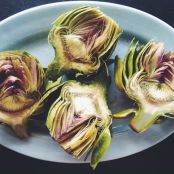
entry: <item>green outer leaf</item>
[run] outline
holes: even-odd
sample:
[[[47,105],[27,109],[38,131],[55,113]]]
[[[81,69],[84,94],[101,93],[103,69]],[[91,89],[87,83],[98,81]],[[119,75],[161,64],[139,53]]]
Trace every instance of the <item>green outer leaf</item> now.
[[[113,45],[110,49],[106,52],[105,53],[102,57],[101,55],[101,59],[104,59],[102,60],[107,61],[112,55],[115,49],[119,38],[122,34],[122,31],[119,27],[117,30],[117,37],[114,44]]]
[[[76,15],[82,12],[86,9],[90,7],[84,6],[81,7],[77,8],[73,10],[67,12],[63,14],[59,17],[57,18],[54,24],[57,26],[62,25],[68,25],[68,24],[74,17]]]
[[[140,52],[139,52],[135,62],[136,68],[136,72],[141,70],[143,67],[142,62],[143,64],[144,55],[145,55],[147,50],[151,47],[152,43],[152,41],[150,41],[144,46],[142,46],[142,48]]]
[[[134,72],[135,74],[134,69],[135,69],[134,65],[135,67],[134,62],[134,58],[135,52],[137,48],[138,44],[138,42],[135,42],[134,37],[131,42],[128,50],[126,54],[125,58],[123,62],[124,66],[123,67],[123,74],[124,80],[127,84],[127,82],[132,76]]]
[[[126,109],[117,113],[116,113],[112,115],[114,119],[115,118],[125,118],[129,116],[131,114],[135,114],[136,113],[136,109],[132,108],[130,109]]]
[[[46,88],[45,87],[45,92],[51,89],[52,88],[58,86],[56,85],[60,85],[62,78],[62,76],[58,78],[56,82],[51,81],[47,81]]]
[[[128,75],[127,76],[129,80],[132,76],[133,74],[133,65],[134,67],[133,63],[133,59],[136,48],[136,45],[132,47],[131,48],[128,55],[127,56],[126,63]]]
[[[109,128],[105,128],[101,133],[98,138],[94,145],[91,159],[91,164],[90,164],[93,169],[95,169],[97,165],[100,161],[108,149],[110,145],[111,139],[110,131]]]
[[[115,82],[119,90],[122,91],[124,88],[123,81],[122,77],[123,78],[122,74],[123,72],[123,60],[121,60],[121,58],[117,56],[115,58],[114,75],[115,74],[114,78],[115,76]]]
[[[108,48],[104,51],[102,53],[99,57],[103,58],[103,60],[105,59],[109,59],[113,52],[116,46],[118,40],[122,33],[122,31],[118,24],[116,23],[114,24],[117,26],[113,27],[115,25],[112,25],[113,30],[114,29],[112,37],[110,36],[111,37],[111,41],[109,42],[109,38],[108,40],[109,44],[108,42],[107,45],[104,47]]]
[[[31,112],[31,114],[35,112],[38,107],[43,104],[44,101],[48,98],[50,94],[57,90],[59,88],[67,82],[62,82],[61,84],[60,78],[55,82],[54,82],[51,84],[48,85],[50,86],[45,88],[48,90],[46,90],[40,100],[36,103]]]

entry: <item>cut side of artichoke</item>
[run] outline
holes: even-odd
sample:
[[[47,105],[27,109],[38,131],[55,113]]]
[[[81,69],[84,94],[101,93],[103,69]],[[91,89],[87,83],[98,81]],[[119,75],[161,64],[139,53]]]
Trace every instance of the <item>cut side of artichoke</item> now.
[[[128,97],[135,101],[137,104],[137,108],[132,109],[128,109],[119,113],[113,114],[113,117],[117,118],[126,117],[126,115],[133,114],[134,118],[130,121],[130,125],[135,131],[140,133],[145,131],[162,116],[168,117],[168,114],[174,115],[174,93],[173,89],[174,69],[174,54],[170,52],[166,53],[164,51],[164,43],[157,43],[153,41],[148,42],[145,46],[141,46],[133,41],[130,47],[124,60],[122,60],[118,57],[116,58],[115,71],[115,81],[118,88],[126,93]]]
[[[109,146],[110,142],[110,133],[104,134],[103,131],[106,130],[110,132],[109,128],[111,124],[111,112],[108,107],[106,99],[106,86],[104,85],[106,81],[101,82],[98,77],[98,79],[89,83],[83,83],[78,81],[72,80],[64,82],[63,85],[59,85],[59,89],[60,94],[59,96],[52,105],[48,113],[46,124],[53,139],[58,142],[63,149],[67,152],[75,157],[79,158],[85,153],[92,148],[93,153],[92,157],[91,164],[94,168],[102,158]],[[100,142],[106,140],[106,146]]]
[[[26,52],[12,51],[2,52],[0,54],[0,121],[12,127],[15,132],[19,137],[23,138],[27,136],[27,132],[26,127],[27,118],[33,114],[30,112],[35,110],[35,104],[40,100],[41,96],[41,89],[43,85],[44,73],[43,69],[37,60],[32,56]]]
[[[115,48],[116,42],[121,33],[121,30],[117,24],[111,18],[107,16],[97,8],[91,7],[81,7],[76,9],[75,9],[64,14],[57,18],[49,34],[49,40],[50,44],[54,47],[55,51],[55,58],[53,62],[49,66],[46,75],[48,79],[55,80],[63,73],[71,71],[84,75],[89,75],[97,72],[101,64],[101,59],[108,59],[110,54],[112,53],[114,48]]]

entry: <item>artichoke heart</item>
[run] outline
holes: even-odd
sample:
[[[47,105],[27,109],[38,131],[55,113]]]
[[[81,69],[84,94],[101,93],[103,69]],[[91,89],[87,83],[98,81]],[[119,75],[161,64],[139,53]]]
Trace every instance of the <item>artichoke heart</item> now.
[[[69,71],[74,72],[79,74],[77,75],[88,75],[96,73],[101,65],[101,60],[107,60],[112,53],[114,48],[115,48],[116,42],[121,33],[121,30],[116,22],[114,22],[111,18],[107,16],[97,8],[85,6],[75,9],[64,14],[57,18],[49,34],[49,40],[50,44],[54,47],[55,51],[55,57],[53,62],[49,66],[46,74],[47,78],[51,80],[55,80],[61,75]]]
[[[0,122],[4,123],[12,127],[12,128],[19,137],[23,138],[27,136],[26,127],[26,123],[27,119],[32,113],[36,109],[35,105],[41,97],[41,90],[43,85],[44,73],[43,69],[37,60],[32,56],[26,52],[12,51],[6,52],[0,52]]]
[[[143,132],[149,128],[151,124],[155,123],[160,117],[172,117],[174,113],[174,53],[170,52],[166,53],[164,50],[164,43],[157,43],[153,41],[148,42],[146,45],[140,45],[132,41],[131,45],[128,51],[124,60],[122,60],[118,57],[116,58],[115,71],[115,81],[118,88],[126,93],[128,97],[135,101],[137,104],[137,108],[133,109],[129,109],[124,112],[124,114],[118,113],[112,115],[117,118],[125,117],[127,111],[127,115],[131,114],[135,115],[131,121],[130,120],[130,125],[135,131],[140,133]]]
[[[110,132],[109,128],[111,124],[111,112],[108,107],[106,99],[106,89],[104,85],[95,81],[92,83],[83,83],[75,80],[71,80],[65,82],[61,87],[60,94],[59,96],[52,105],[48,113],[46,124],[49,130],[50,134],[60,145],[64,150],[75,157],[79,158],[86,152],[92,148],[93,152],[95,152],[93,155],[94,158],[91,165],[95,168],[98,163],[106,151],[109,146],[110,142]],[[104,141],[105,137],[107,142],[105,147],[104,145],[100,147],[97,142],[101,143],[100,139]],[[98,153],[101,155],[96,155]]]

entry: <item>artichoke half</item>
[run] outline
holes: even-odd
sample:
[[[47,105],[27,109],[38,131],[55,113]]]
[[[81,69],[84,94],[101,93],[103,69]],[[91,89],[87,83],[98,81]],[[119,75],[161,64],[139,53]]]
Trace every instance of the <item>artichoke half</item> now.
[[[49,34],[49,43],[54,47],[55,51],[55,57],[52,63],[48,67],[47,71],[46,76],[49,80],[56,80],[58,76],[68,72],[73,72],[76,76],[93,74],[97,72],[101,65],[103,60],[105,61],[109,58],[115,47],[117,40],[121,33],[121,30],[116,22],[114,22],[111,18],[107,16],[97,8],[84,6],[86,7],[77,8],[64,14],[57,18]]]
[[[43,85],[44,73],[43,68],[35,58],[26,52],[12,51],[6,52],[0,52],[0,122],[4,123],[12,127],[14,131],[19,137],[23,138],[27,136],[27,132],[26,127],[27,118],[36,110],[35,105],[41,98],[41,90]]]
[[[140,133],[146,130],[155,122],[161,117],[171,117],[174,113],[174,53],[168,52],[169,53],[164,52],[164,43],[157,43],[153,41],[148,42],[146,45],[141,45],[141,46],[133,41],[130,47],[124,60],[117,57],[116,59],[115,74],[115,81],[118,88],[126,93],[128,97],[135,101],[138,107],[125,110],[119,113],[112,115],[117,118],[125,117],[130,114],[134,115],[133,119],[130,121],[130,125],[135,131]]]
[[[94,169],[98,163],[104,155],[110,144],[111,139],[110,132],[109,128],[111,124],[111,112],[108,107],[106,99],[106,86],[103,84],[107,81],[94,81],[89,84],[73,80],[64,82],[62,85],[57,84],[59,88],[61,88],[59,97],[56,100],[52,105],[48,113],[46,124],[50,132],[51,137],[53,137],[55,141],[57,141],[64,150],[75,157],[79,158],[86,152],[90,149],[92,150],[91,165]]]

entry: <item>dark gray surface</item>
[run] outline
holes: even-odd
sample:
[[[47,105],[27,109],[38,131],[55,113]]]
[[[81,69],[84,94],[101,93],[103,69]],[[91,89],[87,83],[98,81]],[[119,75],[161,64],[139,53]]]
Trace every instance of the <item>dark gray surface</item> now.
[[[153,147],[140,153],[122,159],[105,162],[99,165],[95,172],[93,172],[87,164],[72,164],[74,165],[47,162],[34,159],[20,155],[5,148],[0,145],[0,174],[9,173],[46,173],[62,173],[60,174],[74,172],[72,173],[115,173],[120,174],[129,173],[147,173],[151,173],[155,174],[159,173],[174,174],[174,167],[173,163],[174,159],[174,134],[164,141]],[[161,1],[148,1],[138,0],[140,1],[132,0],[116,0],[114,1],[109,1],[134,7],[154,15],[159,18],[163,20],[169,24],[174,27],[174,22],[173,18],[174,14],[174,2],[171,0]],[[34,6],[54,2],[58,2],[53,0],[0,0],[0,8],[1,6],[0,15],[0,20],[1,20],[18,12]]]

